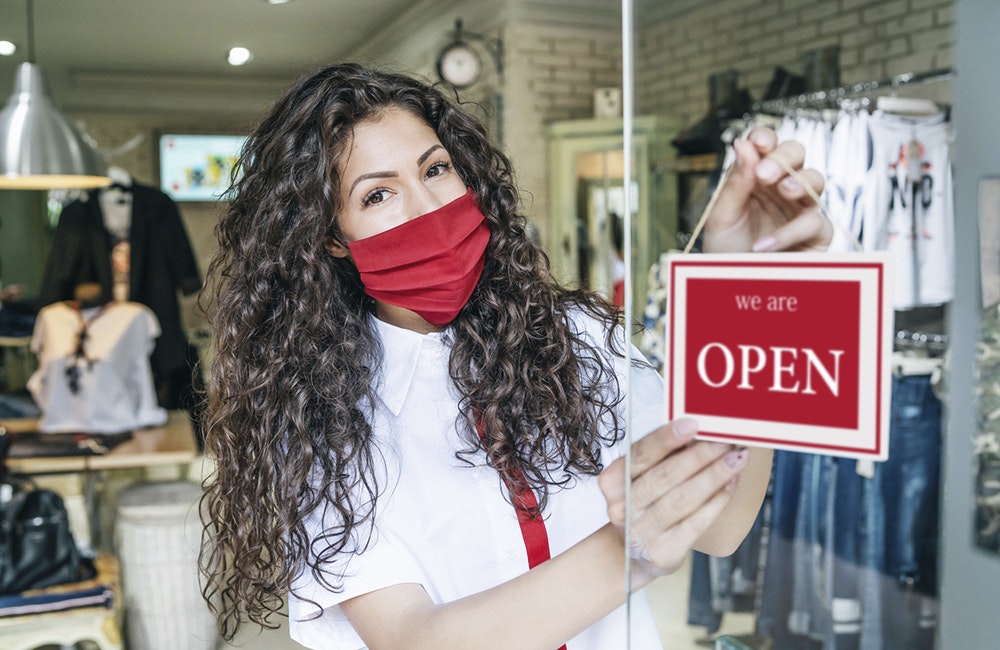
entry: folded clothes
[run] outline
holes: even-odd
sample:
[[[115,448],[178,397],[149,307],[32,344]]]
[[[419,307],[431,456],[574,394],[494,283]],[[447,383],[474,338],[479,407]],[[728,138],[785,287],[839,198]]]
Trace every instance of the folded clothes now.
[[[41,412],[30,396],[15,394],[0,394],[0,419],[13,419],[36,418],[40,416]]]
[[[11,439],[8,454],[9,458],[71,456],[90,456],[106,454],[115,447],[132,438],[132,432],[111,434],[59,433],[45,433],[34,431],[26,432],[8,432]]]
[[[64,591],[49,593],[35,593],[31,595],[23,594],[0,597],[0,618],[52,612],[78,608],[99,606],[109,608],[113,605],[114,595],[112,588],[106,584],[73,591]]]

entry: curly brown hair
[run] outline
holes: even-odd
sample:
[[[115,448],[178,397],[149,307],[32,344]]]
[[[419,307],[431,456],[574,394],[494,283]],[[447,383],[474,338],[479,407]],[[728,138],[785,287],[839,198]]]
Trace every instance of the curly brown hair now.
[[[547,256],[526,234],[510,160],[490,142],[487,132],[436,87],[402,75],[380,72],[354,64],[337,64],[306,74],[280,97],[247,140],[230,192],[231,202],[216,227],[219,249],[209,268],[203,303],[211,303],[215,350],[204,422],[206,454],[215,461],[215,472],[206,480],[202,508],[206,531],[201,560],[205,596],[215,611],[223,638],[231,639],[245,620],[270,628],[296,575],[307,570],[333,590],[339,586],[322,567],[338,554],[358,552],[368,543],[358,531],[374,514],[381,488],[374,481],[378,450],[374,448],[369,409],[377,402],[375,374],[383,355],[371,322],[373,306],[351,261],[330,256],[324,245],[331,237],[342,241],[338,221],[341,158],[358,123],[399,106],[424,120],[435,130],[466,185],[475,191],[491,232],[483,273],[471,298],[448,330],[452,340],[450,374],[461,396],[460,457],[470,463],[490,463],[516,488],[533,487],[543,512],[550,488],[601,471],[600,449],[624,437],[615,408],[622,398],[605,345],[612,350],[622,315],[610,304],[591,293],[563,288],[551,278]],[[608,333],[607,342],[594,342],[572,324],[573,311],[582,311],[601,322]],[[303,521],[318,509],[340,523],[311,538]]]

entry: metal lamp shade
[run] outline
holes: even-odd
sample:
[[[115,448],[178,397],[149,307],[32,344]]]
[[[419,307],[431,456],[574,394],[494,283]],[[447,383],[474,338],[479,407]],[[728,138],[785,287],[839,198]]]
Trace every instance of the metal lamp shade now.
[[[107,165],[103,158],[86,140],[81,132],[59,112],[52,101],[41,69],[33,63],[21,63],[17,71],[12,94],[0,115],[0,189],[92,188],[106,186],[112,182],[106,174]]]

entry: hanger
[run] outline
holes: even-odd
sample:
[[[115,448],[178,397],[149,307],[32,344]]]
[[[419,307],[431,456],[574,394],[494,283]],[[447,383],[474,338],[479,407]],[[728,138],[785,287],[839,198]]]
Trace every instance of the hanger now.
[[[941,114],[942,110],[939,105],[930,99],[898,96],[898,88],[902,80],[897,77],[892,79],[892,91],[890,95],[878,96],[876,103],[877,109],[891,114],[906,116],[929,116]]]
[[[133,184],[132,176],[123,168],[116,166],[110,166],[107,171],[108,177],[112,179],[112,184],[107,187],[118,189],[124,192],[131,192]]]
[[[932,100],[921,98],[912,98],[893,96],[881,96],[877,98],[876,107],[880,110],[889,113],[906,116],[928,116],[941,114],[942,108]]]

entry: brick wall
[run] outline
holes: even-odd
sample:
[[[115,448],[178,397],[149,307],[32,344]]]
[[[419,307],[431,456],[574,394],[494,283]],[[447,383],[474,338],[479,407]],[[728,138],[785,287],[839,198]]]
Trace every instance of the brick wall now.
[[[670,115],[688,124],[702,117],[708,109],[708,78],[712,73],[732,69],[738,72],[739,86],[748,88],[754,100],[762,98],[777,65],[802,75],[805,51],[830,46],[839,46],[840,83],[846,85],[889,78],[896,75],[953,66],[954,0],[713,0],[667,16],[650,17],[637,10],[635,17],[636,113],[642,115]],[[510,23],[504,28],[506,81],[504,91],[504,141],[515,165],[527,212],[545,232],[547,192],[544,126],[556,120],[592,117],[595,88],[621,85],[621,25],[608,25],[606,29],[561,27],[545,23]],[[949,103],[951,86],[949,82],[900,90],[900,94],[916,94]]]
[[[636,101],[638,113],[667,113],[692,122],[708,110],[708,76],[715,72],[734,68],[739,74],[739,86],[748,88],[754,99],[761,99],[777,65],[799,74],[803,72],[803,53],[811,49],[832,46],[840,47],[840,83],[845,85],[883,79],[909,72],[917,72],[953,66],[954,24],[954,0],[714,0],[649,24],[636,14]],[[945,102],[949,89],[929,86],[920,90],[925,95]]]
[[[564,27],[546,24],[520,22],[509,24],[505,30],[506,78],[504,98],[504,141],[506,150],[513,160],[527,215],[533,219],[543,233],[548,231],[546,222],[548,171],[545,125],[553,121],[593,117],[593,93],[599,87],[620,87],[622,82],[621,59],[621,31],[618,25],[601,28]]]

